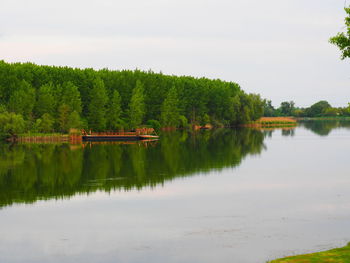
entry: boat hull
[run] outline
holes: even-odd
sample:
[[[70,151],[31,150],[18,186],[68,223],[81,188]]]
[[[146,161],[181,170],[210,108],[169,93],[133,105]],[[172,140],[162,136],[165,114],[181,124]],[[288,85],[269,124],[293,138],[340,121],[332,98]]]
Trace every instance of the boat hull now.
[[[101,135],[96,136],[94,135],[84,135],[86,136],[82,136],[82,140],[85,141],[137,141],[142,140],[157,139],[158,137],[159,136],[145,135]]]

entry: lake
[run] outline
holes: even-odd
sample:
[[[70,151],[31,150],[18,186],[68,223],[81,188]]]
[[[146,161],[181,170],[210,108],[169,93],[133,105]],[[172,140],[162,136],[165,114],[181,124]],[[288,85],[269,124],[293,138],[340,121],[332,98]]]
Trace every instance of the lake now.
[[[161,134],[160,141],[129,143],[87,143],[74,145],[64,144],[0,144],[0,262],[58,262],[62,263],[115,262],[177,262],[221,262],[258,263],[283,256],[317,251],[345,245],[350,239],[350,122],[304,122],[294,129],[257,130],[251,129],[222,129],[189,133],[182,131]]]

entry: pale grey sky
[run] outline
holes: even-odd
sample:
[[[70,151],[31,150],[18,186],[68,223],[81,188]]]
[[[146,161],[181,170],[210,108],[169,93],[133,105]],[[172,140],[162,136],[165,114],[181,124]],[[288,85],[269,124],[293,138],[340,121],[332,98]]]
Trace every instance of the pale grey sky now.
[[[306,106],[325,98],[334,106],[345,106],[350,100],[350,60],[340,61],[340,50],[328,43],[329,37],[344,29],[344,0],[175,0],[131,0],[127,1],[105,0],[62,0],[58,1],[36,0],[0,0],[0,58],[8,62],[33,62],[38,64],[117,69],[150,69],[168,74],[215,78],[238,82],[245,91],[259,93],[262,97],[271,99],[276,107],[281,101],[294,100],[298,106]]]

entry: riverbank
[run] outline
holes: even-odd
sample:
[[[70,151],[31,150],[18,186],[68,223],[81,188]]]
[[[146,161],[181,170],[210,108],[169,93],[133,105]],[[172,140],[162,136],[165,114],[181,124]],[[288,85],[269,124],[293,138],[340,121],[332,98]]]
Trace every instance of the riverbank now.
[[[283,127],[294,127],[297,125],[297,121],[295,119],[288,117],[262,117],[258,119],[258,120],[241,125],[244,127],[251,127],[255,128],[268,127],[276,127],[274,128]]]
[[[271,263],[314,263],[312,262],[323,263],[329,262],[336,263],[343,263],[350,262],[350,243],[347,244],[347,245],[341,248],[332,249],[327,251],[320,252],[309,254],[300,255],[296,256],[292,256],[274,260],[268,262]]]

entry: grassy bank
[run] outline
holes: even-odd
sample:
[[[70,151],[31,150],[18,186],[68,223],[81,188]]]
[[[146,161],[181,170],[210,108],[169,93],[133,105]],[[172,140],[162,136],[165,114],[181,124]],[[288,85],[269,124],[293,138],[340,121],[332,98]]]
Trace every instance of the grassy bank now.
[[[289,127],[293,127],[297,125],[297,121],[295,119],[287,117],[262,117],[262,118],[244,125],[246,127]]]
[[[330,263],[330,262],[335,263],[346,263],[350,262],[350,243],[348,243],[345,247],[339,248],[334,249],[322,252],[307,254],[296,256],[292,256],[284,258],[273,260],[268,263],[327,263],[325,262]]]

